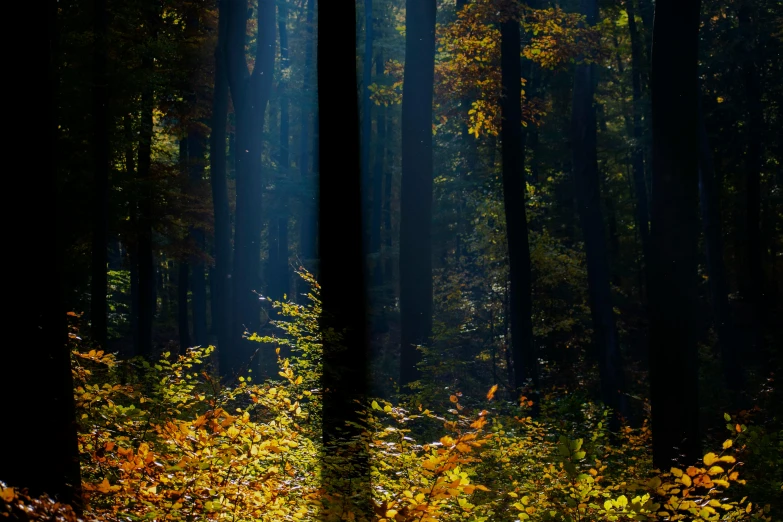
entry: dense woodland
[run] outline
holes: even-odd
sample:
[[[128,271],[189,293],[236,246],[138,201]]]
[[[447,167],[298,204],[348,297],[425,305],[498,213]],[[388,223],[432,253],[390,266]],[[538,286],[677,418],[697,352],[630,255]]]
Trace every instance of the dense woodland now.
[[[37,128],[36,209],[49,209],[57,217],[36,231],[31,259],[47,259],[48,271],[34,279],[33,322],[10,370],[26,387],[4,387],[3,398],[24,420],[24,428],[6,432],[0,469],[0,514],[18,520],[184,521],[333,520],[392,522],[779,520],[783,517],[783,397],[780,390],[783,333],[783,7],[779,0],[361,0],[49,0],[46,117]]]

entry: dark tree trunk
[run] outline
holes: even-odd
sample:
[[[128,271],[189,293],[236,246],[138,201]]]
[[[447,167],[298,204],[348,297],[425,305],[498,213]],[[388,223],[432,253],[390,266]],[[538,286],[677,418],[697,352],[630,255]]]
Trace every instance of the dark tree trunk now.
[[[383,285],[383,266],[381,254],[381,238],[383,195],[384,174],[386,155],[385,151],[386,137],[386,106],[376,106],[376,140],[374,170],[372,180],[372,203],[371,218],[370,251],[375,258],[373,265],[373,285],[379,287]],[[380,78],[384,75],[383,54],[379,51],[376,57],[376,77]]]
[[[142,68],[146,76],[141,98],[141,115],[139,141],[138,177],[140,185],[138,245],[139,308],[138,329],[138,345],[136,353],[145,357],[152,356],[152,331],[156,305],[155,276],[152,229],[152,202],[153,198],[151,164],[153,129],[154,92],[153,85],[154,67],[152,49],[146,49],[142,62]],[[157,38],[158,8],[155,6],[150,9],[150,18],[151,38]]]
[[[177,297],[177,320],[179,337],[180,353],[184,354],[191,345],[189,326],[188,301],[189,265],[186,261],[182,260],[178,264]]]
[[[631,42],[631,66],[633,101],[633,146],[631,154],[632,171],[634,192],[636,201],[635,212],[636,223],[642,248],[642,252],[645,266],[649,257],[649,210],[644,168],[644,139],[642,123],[643,103],[642,95],[643,71],[647,70],[643,55],[643,43],[636,24],[633,0],[626,0],[625,4],[628,17],[628,23]]]
[[[416,346],[429,344],[432,328],[432,253],[431,232],[433,185],[433,154],[432,131],[436,0],[406,0],[406,41],[402,112],[402,169],[400,247],[400,305],[401,329],[400,384],[405,387],[419,378],[417,366],[421,356]]]
[[[283,180],[287,178],[290,165],[289,140],[289,105],[287,93],[287,83],[281,80],[278,86],[280,101],[280,151],[278,184],[277,182],[279,212],[275,224],[270,224],[276,233],[276,246],[275,261],[269,282],[271,290],[270,295],[274,300],[281,300],[289,294],[289,268],[288,223],[289,219],[288,198]],[[288,14],[285,2],[278,7],[279,23],[281,69],[286,70],[289,66],[289,57],[287,23]],[[275,311],[271,310],[272,317],[276,315]]]
[[[192,226],[190,232],[192,246],[195,250],[192,254],[189,262],[191,283],[192,298],[193,346],[203,346],[207,345],[207,323],[206,266],[204,261],[206,248],[205,231],[199,226]],[[198,194],[200,185],[202,185],[205,168],[205,145],[206,139],[202,132],[196,128],[190,131],[188,137],[188,169],[190,188]]]
[[[392,193],[393,169],[387,169],[384,180],[383,197],[383,206],[382,211],[384,236],[383,234],[384,248],[384,266],[385,280],[387,284],[387,296],[391,298],[395,295],[395,291],[393,283],[394,264],[392,252],[393,242],[392,217]],[[392,118],[386,118],[385,136],[391,136],[392,132]],[[384,149],[385,153],[383,159],[385,165],[387,163],[388,153],[388,149]]]
[[[52,242],[42,240],[41,233],[54,226],[55,264],[43,275],[37,263],[18,263],[26,289],[31,297],[22,308],[25,312],[11,317],[32,319],[14,327],[25,340],[25,347],[9,351],[4,362],[5,373],[0,381],[0,392],[6,400],[6,427],[2,431],[2,479],[9,486],[28,489],[32,496],[47,494],[81,511],[81,482],[70,354],[67,344],[67,330],[62,267],[65,260],[65,245],[63,239],[63,208],[58,179],[58,136],[59,32],[56,0],[46,5],[48,28],[48,100],[44,107],[45,142],[49,149],[49,161],[44,174],[30,177],[31,214],[20,238],[30,259],[39,260],[51,258]],[[9,419],[24,419],[23,427],[13,428]],[[44,413],[35,411],[43,404],[47,405]],[[103,9],[100,2],[96,2],[97,13]]]
[[[501,79],[504,95],[501,101],[501,145],[503,190],[509,263],[510,285],[509,305],[511,340],[511,351],[513,356],[515,388],[522,389],[530,378],[537,389],[538,382],[537,361],[533,341],[532,316],[532,277],[527,219],[525,206],[526,188],[524,165],[525,136],[522,125],[521,96],[521,66],[520,57],[521,41],[519,20],[512,18],[501,23]]]
[[[226,53],[228,78],[236,119],[236,205],[233,279],[234,283],[233,302],[233,318],[231,350],[221,371],[225,377],[233,376],[250,363],[251,347],[242,338],[243,333],[257,328],[260,317],[260,302],[255,292],[260,290],[260,246],[262,223],[261,204],[263,190],[261,174],[261,154],[265,111],[270,95],[275,54],[275,6],[273,0],[260,0],[257,10],[258,22],[258,42],[254,68],[251,75],[245,59],[245,45],[248,10],[246,1],[227,3],[228,19],[228,34]]]
[[[725,382],[729,390],[737,391],[742,389],[744,381],[738,347],[729,307],[728,296],[728,286],[723,256],[723,244],[719,189],[716,182],[714,163],[705,124],[703,110],[699,111],[699,189],[702,224],[705,241],[706,258],[711,302],[713,313],[713,322],[718,342]]]
[[[94,26],[95,38],[94,47],[93,124],[94,138],[93,223],[91,285],[91,333],[93,341],[105,348],[107,340],[107,284],[107,265],[110,152],[109,131],[110,127],[108,78],[107,73],[107,50],[108,12],[105,0],[94,0]]]
[[[218,6],[219,14],[217,47],[215,53],[215,72],[210,143],[210,170],[214,217],[214,244],[215,256],[213,306],[212,325],[217,338],[219,362],[222,371],[225,364],[230,366],[230,362],[224,362],[224,357],[230,354],[231,288],[231,222],[227,181],[226,162],[226,131],[228,112],[228,86],[225,49],[227,36],[227,9],[224,2],[220,2]]]
[[[373,27],[373,0],[364,0],[364,15],[365,25],[362,84],[361,115],[361,158],[364,218],[364,223],[371,224],[372,209],[371,204],[371,176],[371,145],[372,123],[372,107],[369,88],[372,81],[372,56],[374,34]],[[369,226],[364,229],[365,244],[368,248],[366,253],[373,253],[372,246],[372,230]]]
[[[323,333],[330,330],[341,333],[340,339],[326,335],[323,345],[323,397],[324,485],[329,495],[337,497],[331,507],[344,510],[335,517],[344,520],[348,510],[354,511],[357,519],[371,516],[371,491],[369,462],[366,452],[347,449],[341,443],[350,441],[356,444],[363,430],[359,424],[362,418],[355,411],[366,402],[368,386],[367,361],[365,271],[362,218],[362,175],[360,161],[359,104],[356,73],[355,34],[353,30],[356,11],[354,2],[318,3],[318,79],[320,190],[319,206],[320,230],[319,248],[321,292],[323,312],[319,322]],[[333,132],[337,121],[341,126],[341,133]]]
[[[478,156],[477,146],[478,140],[469,134],[469,112],[472,107],[473,97],[467,96],[460,101],[463,121],[460,126],[461,139],[464,152],[463,163],[457,173],[459,186],[459,191],[457,195],[457,219],[455,256],[458,262],[463,253],[463,237],[465,225],[464,221],[465,217],[464,200],[462,189],[467,180],[467,176],[475,172]],[[457,0],[456,8],[458,13],[462,11],[469,2],[466,0]]]
[[[310,117],[313,112],[313,101],[311,100],[312,88],[314,38],[313,33],[315,0],[308,0],[306,15],[306,41],[304,71],[303,92],[308,101],[302,104],[301,117],[301,128],[299,144],[300,148],[299,161],[300,181],[303,191],[300,231],[300,248],[303,265],[310,271],[314,270],[314,263],[316,255],[317,215],[315,200],[317,159],[313,158],[312,163],[313,168],[310,174],[311,157],[309,150],[311,146],[313,156],[317,155],[317,121],[313,122],[314,128],[312,139],[310,135]],[[306,293],[308,289],[301,285],[300,293]]]
[[[601,384],[601,397],[604,403],[618,413],[625,414],[626,410],[622,396],[622,367],[620,350],[611,297],[609,267],[606,236],[603,219],[597,156],[597,144],[596,111],[594,99],[595,81],[595,64],[577,64],[575,72],[572,117],[572,166],[577,189],[577,196],[587,261],[588,289],[594,335],[592,354],[598,361]],[[592,27],[598,20],[598,6],[596,0],[582,0],[581,11],[586,17],[586,23]]]
[[[698,37],[700,1],[656,0],[651,89],[652,98],[653,186],[648,296],[650,319],[650,375],[654,466],[667,470],[674,460],[689,464],[700,458],[697,339],[698,322],[693,320],[692,313],[697,308],[698,216]]]
[[[747,104],[747,146],[745,150],[745,201],[743,219],[743,233],[741,233],[742,261],[741,292],[751,306],[753,320],[751,336],[752,345],[757,348],[759,344],[765,311],[762,297],[765,292],[763,262],[763,249],[761,241],[761,181],[762,147],[764,140],[764,122],[758,69],[754,56],[756,48],[750,2],[744,1],[738,12],[738,18],[744,54],[742,68]]]

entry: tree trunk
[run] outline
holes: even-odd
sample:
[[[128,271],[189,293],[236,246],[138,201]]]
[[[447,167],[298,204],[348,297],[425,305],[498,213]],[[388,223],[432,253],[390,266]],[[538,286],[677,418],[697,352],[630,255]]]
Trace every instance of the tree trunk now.
[[[190,228],[191,245],[195,250],[189,259],[192,297],[193,346],[207,346],[207,311],[206,288],[206,268],[204,260],[206,245],[204,229],[198,226],[194,226]],[[190,188],[198,193],[198,188],[203,182],[205,159],[205,136],[197,128],[190,131],[188,137],[188,169]]]
[[[764,121],[758,70],[754,55],[756,48],[751,15],[751,5],[745,0],[738,12],[739,27],[742,37],[744,56],[742,68],[747,104],[747,145],[745,153],[745,203],[743,217],[743,231],[741,235],[742,259],[741,292],[750,304],[752,312],[751,341],[753,347],[758,349],[761,339],[761,330],[764,323],[763,318],[766,314],[763,304],[764,285],[763,252],[761,241],[761,181],[762,147],[764,140]]]
[[[371,164],[372,107],[369,87],[372,81],[372,56],[374,34],[373,27],[373,0],[364,0],[364,15],[365,25],[363,63],[361,111],[361,143],[362,175],[364,222],[369,225],[372,221],[371,192],[372,183]],[[372,230],[369,226],[363,232],[365,239],[365,245],[368,246],[367,254],[375,252],[372,248]]]
[[[136,353],[145,357],[152,357],[152,331],[156,305],[155,278],[155,270],[153,254],[152,221],[152,200],[153,196],[151,174],[151,162],[153,131],[154,90],[153,86],[154,66],[152,49],[144,49],[144,56],[142,60],[142,68],[146,76],[141,98],[141,118],[139,140],[138,178],[140,186],[138,246],[139,308],[138,331],[138,345]],[[152,39],[157,39],[158,6],[151,8],[149,24]]]
[[[576,65],[572,112],[572,166],[577,189],[577,196],[587,261],[588,289],[594,336],[592,354],[598,361],[601,384],[601,397],[604,403],[617,413],[625,414],[624,400],[621,404],[622,376],[622,367],[620,350],[611,297],[609,267],[606,236],[603,219],[597,156],[597,144],[596,111],[594,99],[595,79],[595,64],[580,64]],[[598,22],[598,6],[596,0],[582,0],[581,9],[588,25],[593,26]],[[619,427],[615,418],[614,427]]]
[[[94,137],[93,226],[91,280],[91,334],[94,342],[102,347],[106,347],[107,337],[107,294],[108,288],[107,269],[110,151],[109,133],[110,125],[107,62],[108,14],[106,0],[94,0],[94,25],[95,39],[94,46],[93,125]]]
[[[371,218],[370,251],[375,258],[373,264],[373,286],[378,287],[383,286],[383,266],[381,254],[381,236],[383,192],[385,161],[386,127],[386,106],[376,106],[376,141],[374,170],[372,180],[372,203]],[[379,51],[376,57],[376,77],[381,79],[384,73],[382,52]]]
[[[317,134],[317,122],[312,122],[315,127],[312,140],[310,136],[310,117],[313,113],[312,86],[314,39],[313,33],[315,0],[308,0],[306,15],[306,40],[304,70],[303,93],[308,101],[302,104],[301,114],[300,151],[298,162],[303,193],[300,232],[300,247],[302,262],[308,270],[314,270],[314,260],[316,256],[316,230],[317,216],[315,200],[317,160],[312,161],[313,168],[311,174],[309,167],[312,159],[309,150],[310,146],[314,157],[317,153],[317,142],[315,138]],[[306,293],[308,290],[302,282],[300,293]]]
[[[59,32],[57,1],[51,1],[46,5],[48,28],[48,99],[45,105],[44,140],[49,148],[48,164],[43,175],[30,177],[31,198],[29,226],[34,226],[35,234],[25,227],[21,240],[26,241],[24,250],[31,260],[41,260],[51,258],[52,242],[43,240],[42,232],[53,225],[55,254],[54,265],[43,275],[37,263],[19,262],[23,274],[19,274],[30,295],[29,307],[16,307],[24,312],[11,317],[31,317],[18,332],[26,340],[23,348],[9,350],[10,360],[4,359],[4,377],[0,382],[0,392],[6,400],[6,427],[3,431],[2,479],[9,487],[28,488],[31,496],[47,494],[60,502],[72,505],[81,514],[81,481],[70,352],[67,346],[67,330],[62,269],[64,265],[66,246],[63,241],[63,204],[58,183],[58,141]],[[23,426],[13,427],[9,419],[23,419]],[[99,0],[96,4],[96,14],[105,9]],[[45,405],[45,411],[35,411]]]
[[[436,0],[406,0],[406,41],[402,111],[402,169],[400,247],[400,289],[401,355],[400,384],[405,388],[419,377],[417,365],[422,356],[416,346],[429,344],[432,328],[432,305],[433,301],[431,228],[433,187],[433,143],[432,136]]]
[[[181,260],[178,264],[177,297],[177,318],[180,350],[180,354],[184,354],[191,345],[189,326],[188,301],[189,265],[186,260]]]
[[[229,15],[226,54],[228,78],[236,119],[236,215],[235,219],[233,317],[231,352],[225,367],[220,370],[226,378],[235,374],[250,364],[251,346],[241,338],[245,331],[253,331],[258,325],[260,317],[260,303],[254,292],[260,290],[260,246],[262,222],[261,205],[263,190],[261,175],[261,158],[265,110],[270,96],[275,55],[275,6],[273,0],[260,0],[257,11],[258,42],[254,68],[251,75],[245,59],[245,46],[248,9],[246,1],[229,3],[226,7]]]
[[[383,234],[384,248],[384,265],[385,280],[387,284],[387,297],[393,298],[395,294],[393,282],[394,265],[392,252],[393,246],[392,213],[392,191],[393,169],[386,169],[384,180],[383,197],[383,206],[382,211],[384,236]],[[392,136],[392,117],[386,118],[385,136]],[[384,149],[383,161],[386,165],[388,156],[388,149]]]
[[[700,0],[656,0],[655,15],[651,91],[652,98],[653,188],[648,295],[650,319],[650,375],[654,466],[667,470],[681,455],[683,464],[700,459],[697,338],[698,323],[691,316],[697,307],[698,217],[698,36]]]
[[[356,9],[354,2],[327,3],[322,1],[318,6],[318,84],[320,188],[319,216],[320,220],[320,276],[323,313],[320,319],[320,326],[323,332],[331,330],[342,334],[340,340],[331,335],[324,338],[322,387],[323,401],[324,482],[330,502],[329,508],[343,510],[334,517],[343,521],[351,510],[358,519],[371,516],[371,490],[369,462],[366,452],[346,450],[342,444],[349,441],[357,444],[363,430],[356,410],[366,401],[368,385],[366,321],[365,268],[363,237],[362,173],[360,161],[359,104],[356,73],[355,32],[344,27],[354,28]],[[342,132],[333,132],[338,121]]]
[[[636,223],[642,248],[642,253],[645,266],[649,258],[649,210],[644,168],[644,139],[642,123],[643,104],[642,93],[642,86],[643,70],[646,70],[642,49],[643,45],[635,20],[635,13],[632,0],[626,0],[625,4],[628,18],[628,24],[631,42],[631,48],[633,108],[633,145],[631,155],[632,171],[634,192],[636,201],[635,212]]]
[[[533,341],[532,316],[532,279],[527,220],[525,205],[526,189],[524,166],[525,137],[522,126],[521,93],[521,66],[520,57],[521,41],[519,20],[511,18],[501,23],[501,79],[504,95],[501,101],[501,145],[503,194],[505,211],[510,281],[509,310],[510,314],[511,350],[513,356],[515,388],[522,389],[530,378],[535,388],[538,384],[537,362]]]
[[[269,282],[275,291],[270,295],[277,300],[281,300],[290,293],[288,229],[289,216],[288,203],[288,197],[281,183],[287,177],[290,164],[289,141],[289,104],[287,94],[287,82],[281,80],[278,87],[280,99],[280,149],[278,187],[280,209],[276,224],[277,238],[277,261]],[[289,57],[287,23],[287,7],[284,1],[279,7],[279,23],[281,69],[286,70],[289,66]]]
[[[726,385],[728,389],[736,392],[742,389],[744,381],[739,353],[728,301],[728,286],[723,256],[723,239],[719,189],[717,185],[712,151],[709,142],[700,98],[699,127],[699,190],[701,214],[711,302],[713,313],[713,321]]]
[[[213,307],[213,329],[217,338],[219,362],[222,371],[224,364],[231,366],[229,361],[224,363],[224,358],[230,354],[231,296],[231,221],[227,181],[226,162],[226,131],[228,112],[228,85],[225,50],[227,35],[227,9],[224,2],[218,2],[218,40],[215,55],[215,72],[210,143],[210,170],[214,217],[214,243],[215,255]]]

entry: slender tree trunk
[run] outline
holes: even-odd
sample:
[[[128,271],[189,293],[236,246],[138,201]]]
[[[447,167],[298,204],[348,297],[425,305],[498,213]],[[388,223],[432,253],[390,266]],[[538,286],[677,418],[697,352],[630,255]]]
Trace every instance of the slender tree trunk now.
[[[644,262],[645,266],[649,257],[649,210],[644,168],[644,140],[642,123],[643,105],[642,92],[644,63],[643,50],[643,43],[636,24],[633,0],[626,0],[625,4],[628,18],[628,24],[631,42],[631,66],[633,101],[633,147],[631,153],[633,184],[636,202],[635,211],[635,218],[641,244]]]
[[[761,179],[762,147],[764,140],[764,122],[758,71],[754,55],[756,48],[750,2],[744,1],[738,12],[738,19],[745,54],[742,68],[747,104],[747,145],[745,153],[745,201],[743,219],[743,234],[741,234],[742,262],[741,291],[751,306],[753,320],[751,338],[752,345],[757,348],[761,340],[761,332],[765,310],[763,302],[764,286],[763,249],[761,241]]]
[[[317,122],[312,123],[315,127],[312,140],[310,134],[310,117],[313,112],[312,87],[314,39],[313,33],[315,4],[315,0],[308,0],[306,9],[306,40],[304,70],[303,92],[308,101],[301,105],[301,128],[299,144],[300,148],[299,160],[300,180],[303,189],[303,193],[300,232],[300,250],[303,263],[308,270],[314,270],[313,262],[316,256],[316,231],[317,215],[315,199],[317,160],[312,161],[313,168],[310,174],[311,155],[308,148],[313,147],[313,156],[317,154],[317,141],[314,137],[317,133]],[[306,293],[308,289],[301,285],[299,293]]]
[[[362,174],[360,161],[359,106],[356,72],[355,32],[344,27],[354,28],[356,9],[354,2],[327,3],[322,1],[318,6],[318,75],[320,190],[319,214],[320,222],[320,275],[323,310],[320,323],[323,333],[331,330],[341,333],[340,338],[325,336],[323,344],[323,373],[322,378],[323,400],[324,484],[331,509],[336,510],[335,519],[346,520],[348,511],[352,511],[357,520],[372,517],[369,461],[366,452],[346,449],[342,443],[350,441],[357,444],[363,431],[360,417],[356,411],[367,399],[368,385],[365,282],[366,270],[363,242]],[[333,132],[337,121],[341,126],[341,133]]]
[[[723,256],[723,248],[722,225],[720,207],[719,188],[716,183],[713,156],[710,146],[702,109],[699,113],[699,186],[700,204],[711,301],[713,313],[713,321],[721,359],[725,382],[730,391],[742,390],[743,376],[741,364],[742,360],[738,352],[738,347],[730,313],[728,298],[728,287]]]
[[[382,211],[384,235],[383,234],[385,269],[384,267],[385,279],[387,286],[387,297],[393,298],[395,291],[393,283],[394,264],[392,252],[393,246],[392,213],[392,193],[393,169],[387,169],[384,179],[383,196],[383,206]],[[392,117],[386,119],[385,137],[391,136],[392,132]],[[387,165],[389,154],[389,149],[384,149],[383,163]]]
[[[178,264],[177,297],[177,320],[179,336],[180,354],[184,354],[191,345],[191,341],[189,327],[188,300],[189,266],[186,260],[181,260]]]
[[[109,94],[107,68],[107,49],[108,15],[106,0],[94,0],[94,28],[95,36],[94,49],[93,110],[94,140],[93,223],[91,285],[91,333],[93,341],[105,348],[107,340],[107,285],[107,264],[109,196],[110,149],[109,132],[110,127],[109,114]]]
[[[596,77],[595,64],[577,64],[575,72],[572,117],[572,147],[573,153],[572,166],[576,184],[579,211],[586,251],[589,297],[594,336],[592,353],[598,361],[601,384],[601,397],[604,403],[618,413],[625,414],[624,402],[621,404],[622,376],[622,367],[620,350],[611,297],[609,267],[606,236],[603,219],[597,156],[597,126],[594,93]],[[588,25],[593,26],[598,22],[598,6],[596,0],[582,0],[581,9]]]
[[[373,28],[373,0],[364,0],[364,15],[365,25],[363,63],[361,111],[361,150],[363,182],[363,194],[364,222],[370,225],[372,220],[371,193],[372,182],[371,165],[372,108],[369,88],[372,81],[372,65],[374,33]],[[369,247],[367,254],[375,252],[372,248],[372,231],[370,227],[364,231],[365,245]]]
[[[228,79],[236,118],[236,205],[233,279],[234,283],[232,341],[231,354],[221,372],[227,377],[235,374],[250,363],[251,347],[241,338],[245,331],[253,331],[258,325],[260,317],[260,303],[254,291],[260,290],[260,246],[262,222],[261,207],[263,188],[261,176],[261,154],[265,111],[270,96],[275,55],[275,6],[273,0],[259,0],[257,11],[258,42],[255,63],[252,74],[248,70],[245,55],[246,26],[248,11],[246,2],[233,2],[226,5],[229,17],[226,51]]]
[[[436,4],[435,0],[406,0],[406,43],[402,111],[402,169],[400,247],[400,285],[401,355],[400,384],[405,388],[419,377],[417,365],[422,356],[416,346],[429,344],[432,328],[432,253],[431,232],[433,185],[433,148],[432,131]]]
[[[195,250],[189,260],[192,297],[193,345],[204,347],[207,343],[207,323],[206,268],[204,260],[206,245],[204,229],[198,226],[193,226],[190,231],[192,246]],[[203,183],[205,160],[205,136],[197,129],[192,129],[188,136],[188,164],[190,188],[196,193],[200,193],[199,188]]]
[[[275,293],[271,297],[281,300],[290,293],[288,226],[289,219],[288,196],[282,187],[279,199],[280,212],[277,222],[277,263],[275,272],[272,276],[274,280]],[[280,180],[287,178],[290,165],[289,140],[289,105],[287,93],[287,82],[281,80],[278,89],[280,97],[280,157],[279,166],[281,175]],[[289,66],[289,57],[287,23],[288,14],[285,2],[279,6],[279,25],[281,68],[285,71]]]
[[[215,256],[213,306],[214,313],[212,317],[213,329],[217,338],[219,363],[220,367],[230,366],[230,362],[224,362],[226,356],[230,355],[231,295],[231,221],[227,181],[226,131],[228,112],[228,85],[225,50],[227,35],[227,9],[224,2],[219,2],[218,39],[215,55],[215,71],[210,142],[210,170],[214,217],[214,242]]]
[[[376,139],[374,171],[372,181],[372,204],[371,219],[370,252],[376,257],[373,266],[373,286],[378,287],[383,286],[383,266],[381,254],[381,236],[384,176],[385,164],[386,120],[386,106],[376,106]],[[376,57],[376,77],[381,78],[384,73],[382,52],[379,51]]]
[[[152,333],[156,304],[155,279],[155,269],[153,253],[152,222],[152,200],[153,196],[151,174],[151,163],[153,132],[154,91],[153,86],[154,67],[152,49],[146,49],[142,62],[142,69],[147,76],[142,90],[141,103],[141,116],[139,142],[138,177],[140,186],[138,246],[139,291],[138,347],[136,352],[145,357],[152,356]],[[158,6],[151,7],[149,24],[152,38],[157,38]]]
[[[525,207],[526,191],[524,164],[525,136],[522,125],[521,96],[521,66],[520,57],[521,41],[519,21],[513,17],[501,23],[501,79],[504,95],[501,101],[501,145],[503,190],[509,263],[510,285],[509,305],[511,340],[514,369],[514,387],[521,390],[530,378],[537,389],[538,383],[537,363],[533,341],[532,316],[532,276],[526,211]]]
[[[205,253],[206,255],[206,239],[203,225],[191,225],[189,232],[192,251],[189,262],[190,268],[190,285],[192,292],[192,301],[193,345],[198,346],[205,346],[207,342],[207,302]],[[187,171],[190,193],[199,195],[204,181],[206,154],[206,137],[202,129],[203,120],[195,117],[199,101],[196,94],[191,94],[188,101],[193,114],[189,126],[187,138]],[[197,11],[190,7],[186,24],[186,31],[192,39],[197,37],[200,24]],[[194,85],[193,92],[197,91]]]
[[[650,373],[654,466],[666,470],[680,455],[687,464],[700,459],[697,338],[697,322],[690,316],[697,307],[698,215],[698,37],[700,0],[656,0],[651,90],[652,98],[653,186],[648,296],[650,317]]]

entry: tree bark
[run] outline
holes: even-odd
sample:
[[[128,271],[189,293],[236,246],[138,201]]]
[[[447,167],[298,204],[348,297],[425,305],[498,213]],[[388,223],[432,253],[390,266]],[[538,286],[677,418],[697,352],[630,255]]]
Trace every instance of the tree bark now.
[[[340,336],[328,335],[324,337],[322,386],[323,398],[324,483],[328,496],[336,497],[330,507],[336,509],[343,505],[343,513],[335,513],[335,519],[346,519],[347,511],[353,511],[357,519],[372,516],[369,460],[366,452],[347,450],[341,442],[358,443],[362,432],[361,419],[356,411],[367,400],[368,380],[367,370],[368,352],[365,307],[366,264],[364,258],[361,156],[359,118],[359,101],[356,71],[356,44],[354,28],[356,9],[354,2],[318,3],[318,62],[319,160],[320,164],[319,241],[320,275],[323,312],[320,321],[321,332],[335,331]],[[342,132],[333,132],[338,121]]]
[[[622,367],[620,350],[611,297],[607,241],[603,219],[597,156],[597,127],[594,97],[595,83],[595,65],[582,63],[576,66],[572,111],[572,166],[577,187],[577,195],[579,211],[586,251],[589,299],[594,333],[592,353],[598,362],[601,385],[601,397],[604,403],[617,413],[626,414],[625,404],[622,399]],[[581,0],[581,11],[586,17],[587,25],[594,26],[598,20],[598,6],[596,0]],[[615,417],[614,427],[619,427]]]
[[[737,342],[731,317],[728,299],[728,286],[723,256],[723,239],[719,191],[716,181],[713,157],[706,128],[700,97],[699,125],[699,190],[701,214],[710,293],[713,315],[712,319],[717,337],[725,383],[728,389],[736,392],[742,389],[743,377]]]
[[[626,0],[625,4],[628,18],[628,24],[631,42],[631,66],[633,105],[633,125],[632,129],[633,145],[631,153],[632,172],[634,192],[636,201],[635,212],[636,223],[642,248],[644,266],[649,260],[649,209],[645,177],[644,158],[644,139],[642,123],[643,105],[642,93],[643,79],[643,70],[646,70],[643,54],[643,43],[636,24],[633,0]]]
[[[110,149],[109,132],[110,124],[109,117],[109,93],[107,67],[108,14],[106,0],[94,0],[94,27],[95,39],[94,43],[93,114],[94,136],[93,225],[91,281],[91,334],[94,342],[105,348],[107,340],[107,315],[108,311],[107,298],[108,285],[107,266],[109,195]]]
[[[222,370],[224,364],[231,365],[223,359],[230,354],[231,296],[231,221],[227,181],[226,131],[228,112],[228,85],[225,49],[227,37],[227,9],[224,2],[218,2],[218,39],[215,54],[215,75],[212,108],[212,117],[210,141],[210,171],[214,218],[214,245],[215,255],[213,307],[214,312],[212,318],[213,329],[217,338],[219,364]]]
[[[372,112],[372,106],[369,87],[372,81],[372,65],[374,32],[373,27],[373,0],[364,0],[364,17],[365,23],[362,84],[361,117],[361,151],[362,165],[364,222],[369,225],[372,221],[371,192],[372,183],[371,158]],[[368,254],[373,253],[372,246],[372,228],[367,228],[364,232],[365,242]]]
[[[525,206],[526,188],[524,165],[525,136],[522,126],[521,93],[521,65],[520,58],[521,40],[519,20],[512,18],[501,23],[501,80],[504,94],[501,100],[501,145],[503,192],[508,250],[510,282],[509,309],[510,316],[511,346],[514,368],[514,387],[522,389],[530,379],[536,389],[538,384],[537,360],[533,340],[532,315],[532,277],[527,219]]]
[[[400,384],[405,388],[419,377],[417,365],[422,358],[417,346],[429,344],[432,328],[432,305],[433,301],[431,228],[433,187],[433,148],[432,131],[436,4],[435,0],[406,0],[406,42],[402,107],[402,168],[400,246],[400,285],[401,355]]]
[[[653,443],[653,462],[656,467],[666,469],[681,457],[684,464],[700,459],[697,340],[698,323],[691,316],[697,306],[698,188],[698,39],[700,0],[656,0],[651,87],[652,104],[653,182],[651,233],[651,257],[649,265],[650,371]]]
[[[386,106],[376,106],[376,134],[375,159],[372,183],[372,198],[370,246],[370,251],[375,258],[373,265],[373,286],[378,287],[383,286],[383,266],[381,254],[381,234],[384,178],[386,133]],[[380,50],[376,56],[376,77],[381,78],[384,73],[382,52]]]
[[[140,188],[138,231],[138,258],[139,298],[138,341],[137,354],[147,357],[152,356],[152,331],[156,305],[155,276],[152,229],[152,200],[153,196],[151,174],[151,163],[153,132],[154,85],[153,78],[155,74],[152,49],[145,49],[142,61],[142,68],[146,76],[141,98],[141,116],[139,140],[138,177]],[[156,40],[159,13],[157,4],[150,8],[149,21],[150,37]]]
[[[263,190],[261,175],[261,158],[265,110],[270,96],[275,55],[275,6],[273,0],[260,0],[257,10],[258,22],[258,42],[254,67],[251,75],[245,57],[245,46],[248,9],[245,1],[230,2],[226,7],[228,12],[226,58],[229,85],[236,116],[236,205],[233,279],[233,318],[231,351],[221,371],[225,378],[234,375],[250,363],[251,347],[241,338],[245,331],[253,331],[258,325],[260,317],[260,303],[254,292],[260,289],[260,245],[262,224],[261,205]]]
[[[311,98],[312,92],[313,59],[314,43],[313,29],[314,23],[315,0],[307,0],[306,17],[306,40],[304,70],[303,92],[309,101],[302,104],[301,111],[300,153],[298,161],[303,194],[300,230],[300,250],[303,263],[308,270],[314,270],[314,263],[316,255],[317,215],[315,200],[317,161],[313,158],[317,153],[317,121],[311,124],[315,126],[311,139],[310,132],[311,125],[310,118],[314,111]],[[306,293],[308,289],[301,285],[300,293]],[[311,160],[313,168],[310,173]],[[312,146],[312,157],[309,150]]]

